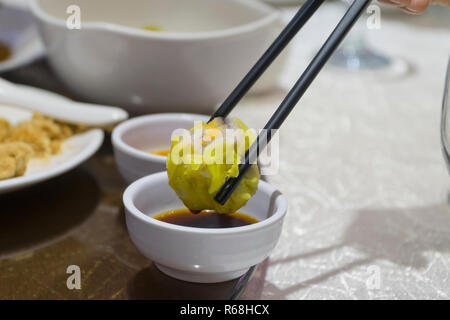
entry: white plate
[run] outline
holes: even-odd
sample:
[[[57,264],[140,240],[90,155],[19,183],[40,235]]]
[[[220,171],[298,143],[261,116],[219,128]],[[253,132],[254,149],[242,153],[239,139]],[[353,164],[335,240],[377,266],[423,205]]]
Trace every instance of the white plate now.
[[[34,24],[32,14],[27,10],[21,9],[20,6],[13,7],[8,3],[4,3],[0,1],[0,41],[8,46],[12,51],[11,57],[0,63],[0,72],[8,71],[25,65],[45,55],[45,50]]]
[[[66,140],[62,146],[62,153],[45,160],[39,159],[32,159],[29,164],[24,176],[4,180],[0,180],[0,194],[10,192],[36,184],[62,174],[74,168],[82,163],[92,156],[99,148],[103,142],[104,134],[101,129],[93,129],[81,134],[78,134]]]

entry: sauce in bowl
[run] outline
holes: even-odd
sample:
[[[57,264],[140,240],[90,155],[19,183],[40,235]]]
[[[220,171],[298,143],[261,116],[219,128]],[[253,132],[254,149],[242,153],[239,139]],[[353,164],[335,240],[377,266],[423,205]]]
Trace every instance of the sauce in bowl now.
[[[171,150],[165,149],[161,150],[151,151],[148,152],[155,155],[157,155],[167,157],[170,151]]]
[[[187,209],[175,209],[177,210],[172,210],[155,215],[153,218],[158,220],[177,225],[190,227],[207,228],[228,228],[244,226],[257,223],[257,219],[251,216],[238,212],[230,214],[220,214],[214,211],[203,211],[195,214]]]
[[[4,44],[0,42],[0,62],[2,62],[8,59],[11,55],[11,50]]]

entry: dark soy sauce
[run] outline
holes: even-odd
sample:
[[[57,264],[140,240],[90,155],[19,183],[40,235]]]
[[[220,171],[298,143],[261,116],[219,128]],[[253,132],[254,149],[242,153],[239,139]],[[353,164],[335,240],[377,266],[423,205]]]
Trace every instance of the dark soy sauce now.
[[[0,62],[1,62],[8,59],[9,58],[11,54],[11,50],[4,44],[0,42]]]
[[[152,217],[158,220],[177,225],[184,226],[202,228],[230,228],[244,226],[258,222],[258,220],[248,215],[242,213],[220,214],[214,211],[204,211],[194,214],[187,209],[177,209],[158,214]]]

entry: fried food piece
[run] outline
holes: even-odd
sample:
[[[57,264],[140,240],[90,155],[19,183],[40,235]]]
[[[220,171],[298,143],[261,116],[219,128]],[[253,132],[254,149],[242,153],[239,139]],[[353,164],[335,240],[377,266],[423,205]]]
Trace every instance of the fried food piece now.
[[[8,142],[23,142],[29,145],[32,149],[35,156],[39,157],[43,157],[47,155],[51,154],[50,138],[43,132],[36,127],[32,123],[26,122],[13,129],[11,135],[5,140]]]
[[[0,180],[5,179],[13,178],[15,176],[16,170],[16,162],[14,158],[12,157],[4,157],[0,158]]]
[[[6,119],[0,118],[0,142],[2,142],[10,133],[11,127],[10,123]]]
[[[36,113],[30,121],[23,122],[11,129],[9,135],[5,140],[7,142],[24,142],[28,144],[32,147],[34,153],[34,157],[44,157],[59,153],[61,149],[62,142],[76,133],[83,131],[84,128],[80,126],[71,126],[67,124],[60,123],[52,119]]]
[[[28,144],[21,142],[14,142],[10,143],[0,143],[0,179],[5,179],[17,176],[20,176],[24,174],[26,170],[28,162],[33,152],[32,148]]]
[[[23,122],[14,127],[5,119],[0,118],[0,180],[20,176],[24,174],[29,160],[36,157],[40,158],[49,156],[60,153],[63,141],[77,133],[84,131],[86,127],[79,125],[71,125],[57,121],[35,112],[31,120]]]
[[[35,156],[42,157],[52,154],[51,141],[59,136],[61,131],[60,127],[53,122],[53,120],[46,118],[38,114],[35,114],[32,120],[21,123],[12,129],[10,134],[6,141],[9,142],[24,142],[28,144],[32,147]]]

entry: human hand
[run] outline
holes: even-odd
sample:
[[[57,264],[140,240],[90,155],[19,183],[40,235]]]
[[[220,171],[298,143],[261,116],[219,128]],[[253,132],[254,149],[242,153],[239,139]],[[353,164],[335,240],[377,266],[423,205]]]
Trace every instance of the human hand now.
[[[443,5],[450,6],[450,0],[379,0],[380,2],[392,5],[398,7],[404,11],[411,14],[420,14],[424,12],[428,7],[431,4],[439,4]]]

